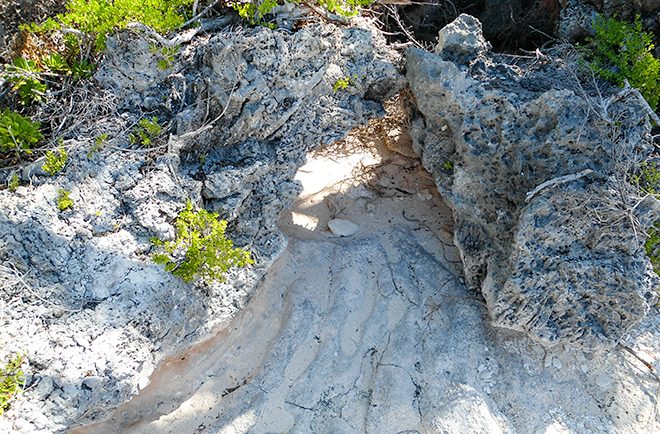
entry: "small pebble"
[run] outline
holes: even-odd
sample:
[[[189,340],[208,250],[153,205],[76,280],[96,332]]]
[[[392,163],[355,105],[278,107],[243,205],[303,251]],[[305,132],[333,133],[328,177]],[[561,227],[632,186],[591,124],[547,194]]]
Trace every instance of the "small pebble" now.
[[[562,363],[560,359],[555,357],[552,360],[552,365],[558,370],[562,368]]]
[[[427,189],[425,189],[420,191],[417,194],[418,198],[424,201],[432,200],[433,196]]]
[[[596,376],[595,381],[596,385],[602,388],[607,388],[611,383],[611,378],[608,376],[604,374],[598,374],[600,375]]]
[[[342,219],[333,219],[328,222],[328,226],[331,232],[336,236],[341,237],[345,237],[353,235],[358,232],[359,228],[356,224],[348,220]]]

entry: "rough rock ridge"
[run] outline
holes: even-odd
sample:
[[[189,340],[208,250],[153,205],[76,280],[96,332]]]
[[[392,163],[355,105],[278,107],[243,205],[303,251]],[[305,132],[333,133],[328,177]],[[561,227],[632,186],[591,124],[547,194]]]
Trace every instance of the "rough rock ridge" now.
[[[96,120],[98,125],[116,125],[104,150],[88,155],[94,137],[68,140],[69,165],[56,179],[39,172],[39,161],[21,175],[32,183],[15,192],[0,191],[0,258],[2,262],[0,336],[3,354],[26,351],[32,367],[27,390],[0,425],[0,431],[51,432],[99,418],[145,386],[155,365],[166,356],[203,337],[214,325],[228,321],[244,305],[267,268],[287,243],[275,225],[280,211],[296,197],[298,188],[292,177],[310,149],[340,138],[353,127],[382,112],[381,102],[399,88],[403,80],[394,65],[398,58],[376,34],[365,28],[317,24],[292,32],[265,29],[229,30],[191,41],[167,71],[154,68],[158,60],[147,37],[124,32],[109,40],[107,56],[96,77],[101,86],[117,95],[121,116]],[[149,260],[150,236],[173,237],[172,222],[189,197],[230,221],[229,233],[236,243],[251,250],[257,262],[253,268],[234,272],[225,284],[189,287],[171,276]],[[174,135],[150,152],[130,148],[126,135],[144,112],[175,121]],[[58,188],[71,190],[74,209],[59,213],[55,204]],[[333,91],[335,80],[350,76],[351,85],[345,90]]]
[[[523,331],[545,344],[574,343],[589,348],[616,343],[625,331],[646,315],[659,282],[644,253],[642,232],[658,215],[658,202],[652,198],[640,199],[628,183],[626,170],[650,153],[650,123],[643,102],[629,92],[598,100],[589,96],[570,69],[541,58],[523,68],[506,63],[506,57],[485,56],[479,21],[463,14],[454,23],[441,31],[440,41],[462,40],[461,45],[443,43],[435,54],[414,48],[407,52],[407,75],[420,115],[412,126],[415,146],[452,209],[456,220],[455,241],[460,249],[469,286],[482,290],[494,325]],[[474,36],[473,55],[466,55],[466,39],[444,34],[468,29]]]

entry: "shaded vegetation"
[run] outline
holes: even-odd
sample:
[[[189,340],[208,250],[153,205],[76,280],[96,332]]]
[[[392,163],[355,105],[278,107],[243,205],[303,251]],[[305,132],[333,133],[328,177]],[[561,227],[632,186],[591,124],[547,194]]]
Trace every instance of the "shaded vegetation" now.
[[[614,18],[604,18],[599,16],[594,23],[594,36],[590,38],[588,48],[585,52],[589,65],[599,77],[621,86],[628,80],[630,85],[638,89],[650,105],[652,109],[656,110],[660,96],[660,60],[654,57],[653,53],[654,47],[652,34],[643,31],[639,18],[633,23],[627,23]]]

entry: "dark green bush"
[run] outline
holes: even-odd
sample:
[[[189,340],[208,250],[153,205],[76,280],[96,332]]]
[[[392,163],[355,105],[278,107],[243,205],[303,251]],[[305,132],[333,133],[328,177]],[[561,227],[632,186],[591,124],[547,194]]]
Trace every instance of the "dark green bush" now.
[[[586,54],[590,66],[599,77],[622,86],[626,78],[630,85],[638,89],[650,105],[652,109],[656,109],[660,96],[660,60],[654,57],[653,53],[654,47],[652,35],[642,30],[642,25],[638,17],[632,24],[613,18],[605,18],[598,16],[594,24],[595,35],[589,39],[589,49]]]

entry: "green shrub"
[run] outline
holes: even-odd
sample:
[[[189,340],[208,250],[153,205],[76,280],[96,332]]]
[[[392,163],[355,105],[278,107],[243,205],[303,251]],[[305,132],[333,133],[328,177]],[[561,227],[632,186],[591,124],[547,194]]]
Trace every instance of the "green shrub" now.
[[[72,53],[65,53],[65,55],[56,52],[45,56],[42,60],[50,75],[58,75],[62,77],[72,77],[76,81],[81,79],[90,77],[94,70],[95,66],[93,63],[86,59],[81,60],[73,58]]]
[[[162,127],[160,125],[157,117],[152,117],[150,118],[144,118],[139,121],[133,132],[129,134],[129,140],[131,144],[139,144],[146,147],[153,145],[153,140],[157,138],[162,131]]]
[[[56,19],[48,19],[43,24],[27,27],[32,32],[49,32],[58,30],[62,27],[76,29],[90,36],[94,39],[96,49],[102,51],[105,47],[107,35],[115,30],[125,28],[129,22],[140,22],[152,28],[158,32],[164,33],[176,29],[186,21],[186,16],[195,0],[68,0],[65,13],[57,15]]]
[[[39,129],[41,123],[33,121],[17,113],[7,109],[0,113],[0,152],[7,152],[12,151],[30,153],[31,146],[39,142],[43,137]]]
[[[186,282],[190,282],[196,279],[200,279],[207,282],[216,281],[224,281],[224,275],[231,267],[242,267],[253,263],[249,253],[242,249],[233,247],[233,242],[225,237],[227,222],[223,220],[218,220],[218,213],[209,213],[205,210],[193,211],[193,204],[189,199],[185,208],[178,216],[174,224],[176,233],[176,240],[166,242],[153,238],[151,242],[162,251],[152,256],[155,263],[164,265],[165,269]]]
[[[249,0],[247,1],[237,1],[229,2],[233,9],[236,10],[241,17],[252,25],[260,25],[274,28],[273,24],[267,23],[265,16],[270,14],[278,4],[278,0]],[[361,8],[365,8],[371,6],[375,0],[319,0],[310,2],[316,4],[321,8],[326,10],[341,17],[348,18],[358,15]],[[299,3],[299,0],[284,0],[285,3]]]
[[[60,212],[64,211],[73,207],[74,203],[70,196],[70,191],[63,189],[59,189],[58,193],[57,202],[57,207]]]
[[[612,18],[605,18],[598,16],[594,24],[595,35],[589,39],[589,50],[585,53],[590,66],[599,77],[621,86],[626,78],[631,85],[639,90],[651,107],[655,110],[660,99],[660,60],[654,57],[653,52],[654,48],[652,35],[642,30],[642,25],[638,16],[635,22],[631,24]]]
[[[56,151],[50,150],[46,152],[45,157],[45,161],[41,168],[50,175],[53,176],[63,170],[68,160],[68,152],[63,148],[61,148]]]
[[[0,365],[0,416],[9,408],[11,401],[22,389],[25,383],[24,373],[21,367],[24,361],[24,357],[21,355],[16,355],[11,357],[4,367]]]
[[[45,93],[47,89],[47,85],[42,82],[41,74],[42,70],[37,65],[34,61],[25,59],[21,56],[13,60],[12,64],[5,65],[5,71],[3,75],[10,84],[13,91],[17,92],[20,102],[24,105],[34,102],[40,102],[44,100]]]
[[[241,17],[252,25],[261,25],[269,27],[273,27],[268,24],[265,19],[266,15],[270,14],[274,8],[278,6],[277,0],[263,0],[261,1],[235,2],[231,4],[232,7],[239,15]]]
[[[7,183],[8,190],[13,193],[14,192],[15,192],[20,184],[20,180],[18,175],[15,171],[9,179]]]
[[[51,84],[61,84],[65,79],[70,78],[77,81],[91,76],[95,67],[93,63],[86,59],[81,60],[76,58],[70,51],[66,50],[63,54],[56,52],[45,55],[38,60],[41,66],[35,61],[20,57],[14,59],[12,63],[5,66],[5,70],[2,75],[11,86],[11,90],[17,94],[21,105],[43,102],[48,88],[47,81]]]
[[[351,83],[351,78],[349,77],[345,77],[337,79],[333,85],[333,90],[334,92],[338,92],[340,90],[346,90],[349,86]]]
[[[346,18],[352,17],[358,15],[361,8],[366,8],[372,5],[375,0],[318,0],[319,6],[333,13]]]

